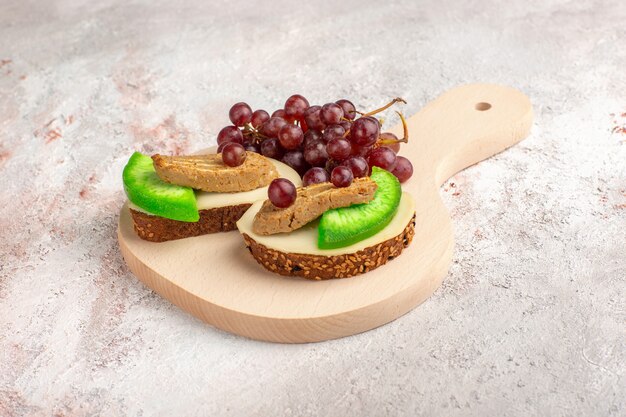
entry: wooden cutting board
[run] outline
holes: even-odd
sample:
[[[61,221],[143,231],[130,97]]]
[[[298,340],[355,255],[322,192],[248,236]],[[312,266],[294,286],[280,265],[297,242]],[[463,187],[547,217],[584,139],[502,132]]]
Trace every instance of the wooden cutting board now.
[[[288,278],[270,273],[258,265],[246,249],[240,234],[234,231],[162,243],[152,243],[141,240],[135,235],[127,205],[122,208],[119,221],[118,236],[121,251],[130,269],[142,282],[168,300],[209,324],[229,332],[255,339],[277,342],[294,343],[321,341],[360,333],[387,323],[403,315],[421,303],[434,292],[446,275],[451,261],[454,245],[451,218],[438,193],[439,187],[452,175],[517,143],[529,134],[533,117],[531,103],[527,97],[514,88],[484,84],[473,84],[454,88],[428,104],[420,112],[408,119],[411,142],[403,146],[400,153],[411,160],[415,169],[413,177],[402,187],[415,197],[417,217],[414,240],[401,256],[374,271],[352,278],[324,281],[310,281],[298,278]],[[401,126],[390,131],[401,134]]]

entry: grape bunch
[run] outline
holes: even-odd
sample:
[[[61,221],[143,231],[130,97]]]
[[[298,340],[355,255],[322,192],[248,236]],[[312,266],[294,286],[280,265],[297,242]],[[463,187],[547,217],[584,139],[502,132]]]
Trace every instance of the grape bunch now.
[[[398,97],[379,109],[365,113],[357,111],[353,103],[345,99],[322,105],[310,105],[306,97],[296,94],[287,99],[283,108],[275,111],[271,114],[264,110],[253,110],[246,102],[235,103],[228,112],[232,125],[222,128],[217,137],[218,150],[227,166],[239,166],[245,159],[245,151],[255,152],[283,162],[293,168],[302,177],[304,186],[329,181],[339,188],[349,186],[355,178],[369,175],[373,165],[391,172],[402,182],[408,181],[413,172],[412,164],[407,158],[397,155],[401,143],[408,142],[408,131],[404,117],[398,112],[404,127],[404,136],[401,140],[391,132],[381,132],[381,123],[374,115],[403,100]]]

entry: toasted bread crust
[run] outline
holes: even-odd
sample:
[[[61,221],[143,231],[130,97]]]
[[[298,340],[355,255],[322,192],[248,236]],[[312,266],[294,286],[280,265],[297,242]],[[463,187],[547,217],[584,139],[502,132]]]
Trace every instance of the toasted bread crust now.
[[[277,208],[267,199],[253,220],[253,231],[258,234],[267,235],[289,232],[300,228],[317,218],[330,209],[345,207],[355,204],[370,202],[374,197],[377,187],[376,183],[369,177],[356,178],[349,187],[336,187],[329,182],[310,185],[306,187],[297,188],[297,197],[294,204],[286,208]]]
[[[297,276],[309,279],[320,280],[352,277],[378,268],[399,255],[411,242],[414,236],[415,214],[411,219],[401,234],[378,244],[353,253],[340,255],[326,256],[290,253],[278,251],[267,247],[257,242],[247,234],[243,234],[245,243],[255,260],[269,271],[287,276]]]
[[[278,177],[278,172],[273,163],[263,156],[253,152],[247,152],[245,161],[242,165],[235,167],[229,167],[223,163],[221,154],[213,154],[182,156],[166,156],[157,154],[152,156],[154,168],[159,178],[166,182],[209,192],[240,192],[253,190],[267,185],[274,179]]]
[[[231,231],[236,229],[236,223],[252,204],[241,204],[239,205],[229,206],[203,210],[199,211],[200,218],[198,222],[184,222],[151,215],[146,213],[130,209],[131,216],[133,220],[135,230],[139,237],[145,240],[153,242],[160,242],[197,236],[211,233]]]

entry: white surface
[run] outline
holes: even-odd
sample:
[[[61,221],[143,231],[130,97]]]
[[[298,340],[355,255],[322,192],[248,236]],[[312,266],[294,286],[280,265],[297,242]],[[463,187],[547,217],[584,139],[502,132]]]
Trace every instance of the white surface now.
[[[172,2],[72,1],[30,2],[6,0],[0,4],[0,386],[0,415],[117,415],[470,416],[625,416],[626,226],[626,6],[623,1],[438,2],[384,1],[307,2],[301,8],[285,0],[251,6],[250,2]],[[353,337],[312,345],[279,345],[256,342],[219,332],[187,315],[143,287],[125,268],[114,235],[118,212],[124,201],[120,172],[132,151],[171,153],[189,152],[213,144],[232,103],[242,100],[271,112],[295,91],[319,104],[346,96],[363,109],[374,109],[396,95],[406,99],[405,113],[410,114],[448,88],[466,82],[496,82],[523,90],[535,104],[536,125],[530,138],[519,145],[456,176],[441,189],[456,227],[455,262],[442,287],[424,305],[389,325]]]

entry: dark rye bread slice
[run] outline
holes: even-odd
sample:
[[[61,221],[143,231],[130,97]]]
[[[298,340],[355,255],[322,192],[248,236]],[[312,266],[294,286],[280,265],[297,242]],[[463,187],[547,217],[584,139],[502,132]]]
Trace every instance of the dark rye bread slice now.
[[[400,255],[404,248],[409,246],[414,236],[415,218],[414,214],[402,233],[392,238],[354,253],[328,256],[288,253],[269,248],[257,242],[247,234],[243,233],[243,238],[248,249],[257,262],[270,271],[284,276],[297,276],[317,280],[352,277],[375,269]]]
[[[135,230],[139,237],[145,240],[153,242],[160,242],[197,236],[211,233],[231,231],[237,228],[236,223],[252,204],[240,204],[209,209],[199,210],[199,222],[184,222],[153,215],[138,211],[129,208],[133,221]]]

